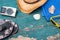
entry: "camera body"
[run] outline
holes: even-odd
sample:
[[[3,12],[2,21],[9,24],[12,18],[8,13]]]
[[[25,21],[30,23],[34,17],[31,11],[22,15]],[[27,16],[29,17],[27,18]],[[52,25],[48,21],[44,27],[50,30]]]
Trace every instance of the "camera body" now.
[[[10,16],[15,17],[16,15],[17,9],[12,7],[2,6],[1,11],[1,13],[0,14]]]

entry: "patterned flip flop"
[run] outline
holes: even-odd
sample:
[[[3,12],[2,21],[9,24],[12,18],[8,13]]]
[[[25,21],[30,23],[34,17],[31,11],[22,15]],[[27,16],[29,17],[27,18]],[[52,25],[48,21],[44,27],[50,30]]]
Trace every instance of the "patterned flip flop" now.
[[[7,37],[11,34],[13,30],[13,26],[14,24],[7,21],[4,21],[6,22],[1,25],[0,24],[1,27],[5,27],[7,28],[1,31],[0,32],[0,39],[6,38]]]
[[[18,25],[14,22],[9,20],[5,20],[5,21],[9,21],[14,24],[13,29],[12,35],[16,34],[17,33],[19,28],[18,29]]]

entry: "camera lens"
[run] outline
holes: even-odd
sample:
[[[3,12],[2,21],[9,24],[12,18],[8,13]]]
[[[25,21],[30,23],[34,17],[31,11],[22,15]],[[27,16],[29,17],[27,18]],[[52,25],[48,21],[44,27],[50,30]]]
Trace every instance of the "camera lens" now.
[[[13,10],[10,8],[8,9],[7,10],[7,14],[9,15],[13,14]]]

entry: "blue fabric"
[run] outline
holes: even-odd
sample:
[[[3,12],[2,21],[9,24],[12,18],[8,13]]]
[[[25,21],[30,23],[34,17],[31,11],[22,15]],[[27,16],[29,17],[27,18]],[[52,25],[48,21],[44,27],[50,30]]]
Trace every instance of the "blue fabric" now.
[[[60,0],[48,0],[46,4],[42,7],[43,11],[42,15],[46,17],[45,18],[48,20],[46,21],[50,21],[50,17],[58,15],[60,15]],[[53,5],[55,7],[55,11],[54,14],[50,14],[48,9]]]

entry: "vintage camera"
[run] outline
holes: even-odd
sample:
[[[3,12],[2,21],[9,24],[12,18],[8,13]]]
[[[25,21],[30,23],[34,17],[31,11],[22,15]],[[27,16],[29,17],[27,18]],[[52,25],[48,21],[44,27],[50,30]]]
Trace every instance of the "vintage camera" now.
[[[1,13],[0,14],[10,16],[15,17],[16,15],[17,9],[12,7],[2,6],[1,11]]]

